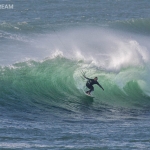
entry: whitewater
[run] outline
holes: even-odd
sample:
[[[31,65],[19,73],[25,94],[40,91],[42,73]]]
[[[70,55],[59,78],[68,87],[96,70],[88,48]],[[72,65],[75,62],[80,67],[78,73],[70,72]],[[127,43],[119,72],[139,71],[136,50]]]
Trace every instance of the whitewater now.
[[[150,45],[149,41],[150,29],[149,10],[150,2],[146,0],[142,1],[128,0],[125,2],[121,0],[95,2],[89,1],[49,1],[37,2],[33,1],[29,2],[19,2],[16,0],[8,2],[13,4],[13,9],[9,10],[2,10],[0,24],[0,127],[0,149],[31,149],[44,149],[75,150],[80,149],[84,150],[111,149],[121,149],[125,150],[132,149],[149,149],[150,135],[149,129],[150,103],[150,81],[149,77],[150,69]],[[87,97],[83,92],[87,80],[83,77],[82,72],[85,72],[85,75],[90,78],[98,77],[98,82],[103,86],[104,91],[95,84],[93,93],[94,98]],[[2,3],[7,4],[7,2]]]

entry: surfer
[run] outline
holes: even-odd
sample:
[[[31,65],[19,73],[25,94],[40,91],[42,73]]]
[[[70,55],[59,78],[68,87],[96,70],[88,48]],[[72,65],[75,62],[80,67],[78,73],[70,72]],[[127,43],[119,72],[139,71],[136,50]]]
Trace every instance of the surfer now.
[[[93,79],[87,78],[83,73],[84,78],[88,79],[87,84],[86,82],[86,86],[91,90],[85,92],[90,95],[91,92],[95,90],[94,89],[93,85],[96,84],[101,88],[104,90],[102,86],[99,84],[97,80],[99,79],[96,77]]]

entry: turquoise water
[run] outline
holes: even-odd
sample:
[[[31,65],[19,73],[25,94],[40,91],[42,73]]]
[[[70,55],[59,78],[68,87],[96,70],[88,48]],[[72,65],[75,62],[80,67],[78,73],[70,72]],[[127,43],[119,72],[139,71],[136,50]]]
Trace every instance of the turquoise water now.
[[[0,10],[0,101],[0,149],[20,150],[24,149],[31,150],[43,150],[47,149],[60,150],[95,150],[99,149],[103,150],[112,149],[117,150],[124,149],[122,150],[134,149],[138,150],[145,149],[150,149],[150,129],[149,125],[150,121],[150,89],[149,69],[150,59],[150,46],[149,42],[150,30],[150,2],[147,0],[139,1],[141,0],[103,0],[99,1],[65,0],[47,0],[39,1],[31,0],[30,2],[24,1],[11,0],[9,1],[2,1],[1,4],[13,4],[14,9],[8,9]],[[81,71],[85,72],[87,77],[93,78],[97,76],[99,82],[105,90],[101,90],[96,84],[94,87],[93,98],[87,97],[84,93],[86,81],[82,75]]]

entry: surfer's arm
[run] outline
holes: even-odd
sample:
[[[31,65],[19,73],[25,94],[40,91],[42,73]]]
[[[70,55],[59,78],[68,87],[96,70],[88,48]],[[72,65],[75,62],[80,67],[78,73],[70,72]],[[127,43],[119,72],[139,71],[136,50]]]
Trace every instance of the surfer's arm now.
[[[97,85],[104,90],[104,89],[97,81]]]
[[[83,77],[89,80],[91,79],[89,78],[87,78],[83,73]]]

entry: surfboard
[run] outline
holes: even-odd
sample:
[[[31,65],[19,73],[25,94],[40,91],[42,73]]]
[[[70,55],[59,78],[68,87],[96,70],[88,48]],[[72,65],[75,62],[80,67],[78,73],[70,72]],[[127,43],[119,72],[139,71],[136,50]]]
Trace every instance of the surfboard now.
[[[87,94],[83,89],[84,94],[89,97],[94,98],[94,96],[92,95]]]

